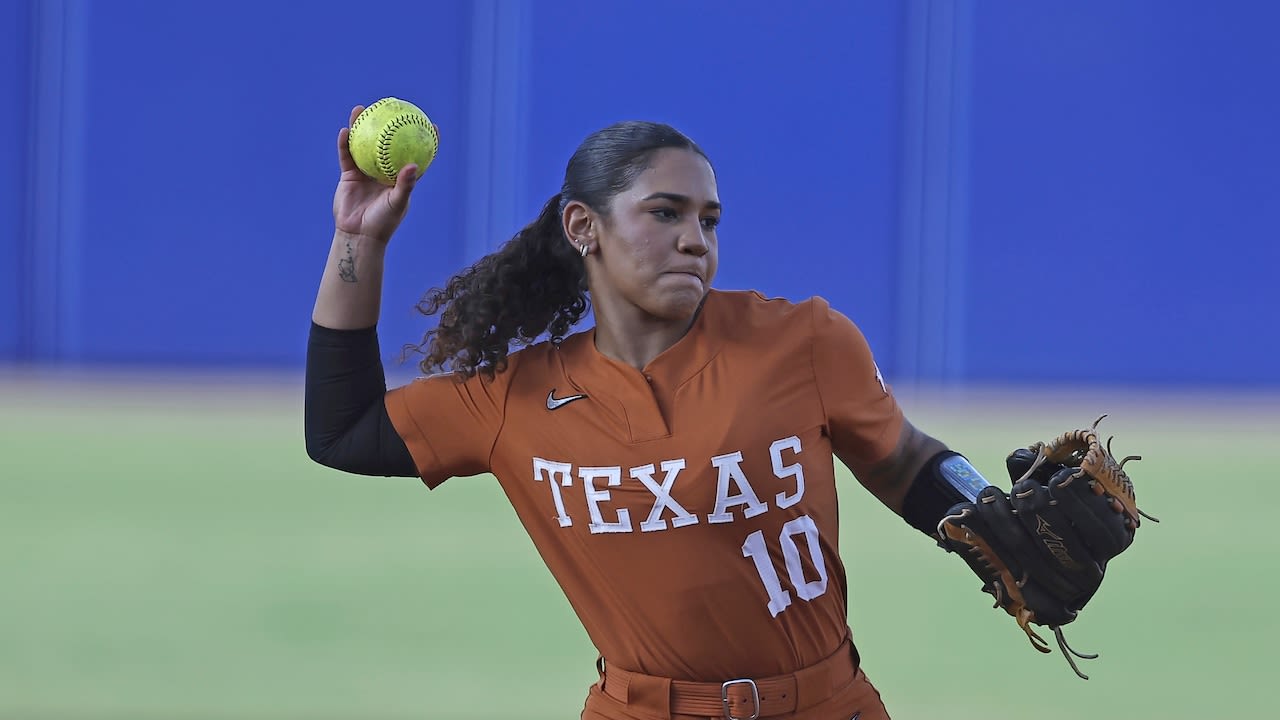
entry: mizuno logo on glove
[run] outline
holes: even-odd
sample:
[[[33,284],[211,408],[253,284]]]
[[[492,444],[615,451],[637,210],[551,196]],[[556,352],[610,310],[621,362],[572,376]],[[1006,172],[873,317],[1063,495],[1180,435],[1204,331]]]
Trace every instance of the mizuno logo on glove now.
[[[1050,524],[1042,516],[1036,515],[1037,525],[1036,534],[1049,552],[1060,564],[1072,569],[1077,569],[1081,566],[1072,558],[1062,538],[1053,532]]]

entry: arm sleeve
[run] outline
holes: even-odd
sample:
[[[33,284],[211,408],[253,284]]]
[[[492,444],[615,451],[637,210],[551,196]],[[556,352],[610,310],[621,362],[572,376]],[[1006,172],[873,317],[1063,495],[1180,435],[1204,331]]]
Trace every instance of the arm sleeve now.
[[[309,336],[306,364],[304,430],[308,455],[318,463],[355,474],[412,477],[417,474],[411,455],[388,417],[383,400],[386,391],[384,371],[379,356],[376,329],[350,330],[334,330],[313,324]]]
[[[385,403],[388,416],[411,453],[418,475],[430,489],[434,489],[450,477],[476,475],[491,471],[491,459],[505,418],[507,395],[520,366],[521,352],[508,355],[508,368],[491,379],[478,374],[466,378],[452,372],[421,378],[387,393]]]
[[[842,460],[855,459],[861,464],[870,465],[888,456],[896,448],[903,425],[903,414],[888,385],[884,382],[867,341],[855,324],[820,297],[812,300],[813,320],[811,360],[833,450]]]

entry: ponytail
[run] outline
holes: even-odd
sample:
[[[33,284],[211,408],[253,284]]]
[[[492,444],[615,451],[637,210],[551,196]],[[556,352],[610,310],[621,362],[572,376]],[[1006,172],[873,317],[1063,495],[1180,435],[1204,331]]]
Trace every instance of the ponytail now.
[[[421,345],[405,348],[426,355],[418,365],[424,373],[453,371],[469,377],[479,372],[490,378],[505,369],[511,344],[530,345],[546,333],[553,342],[560,342],[587,310],[587,289],[584,262],[565,239],[562,227],[562,196],[559,192],[546,203],[537,218],[497,250],[451,278],[443,287],[430,290],[415,307],[427,317],[440,313],[437,327],[427,332]]]

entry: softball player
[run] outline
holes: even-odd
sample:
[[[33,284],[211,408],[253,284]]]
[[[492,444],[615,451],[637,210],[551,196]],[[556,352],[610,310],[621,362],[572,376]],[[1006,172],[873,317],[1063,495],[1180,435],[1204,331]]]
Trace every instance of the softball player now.
[[[888,714],[863,670],[847,622],[847,579],[840,555],[834,459],[842,461],[871,493],[922,531],[932,534],[946,510],[983,483],[965,460],[906,421],[857,326],[818,297],[795,303],[746,292],[714,291],[721,206],[713,167],[700,148],[674,128],[628,121],[588,136],[569,161],[562,188],[514,239],[426,296],[420,309],[440,319],[423,343],[425,378],[387,392],[375,333],[385,248],[407,209],[415,167],[406,167],[392,189],[361,176],[346,149],[346,129],[338,134],[341,175],[334,201],[336,232],[314,310],[307,362],[306,435],[309,455],[319,463],[360,474],[420,477],[430,489],[453,477],[493,473],[602,657],[581,716],[589,720],[676,718],[881,719]],[[595,327],[570,335],[590,298]]]

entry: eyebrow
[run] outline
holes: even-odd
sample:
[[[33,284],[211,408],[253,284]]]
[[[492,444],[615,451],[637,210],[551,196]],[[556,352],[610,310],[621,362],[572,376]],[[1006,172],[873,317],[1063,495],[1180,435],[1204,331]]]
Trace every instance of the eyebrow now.
[[[642,199],[642,201],[648,201],[658,199],[668,200],[680,204],[687,204],[691,203],[691,198],[680,194],[663,192],[656,192]],[[716,201],[708,201],[704,207],[715,210],[721,210],[722,206],[720,202]]]

